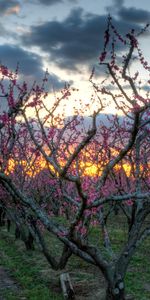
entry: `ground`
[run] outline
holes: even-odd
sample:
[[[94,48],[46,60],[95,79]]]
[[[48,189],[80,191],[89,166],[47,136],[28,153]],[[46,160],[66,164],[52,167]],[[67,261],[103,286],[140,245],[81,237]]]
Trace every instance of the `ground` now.
[[[83,281],[81,281],[73,284],[75,291],[76,296],[76,300],[104,300],[105,298],[105,288],[104,290],[105,283],[102,277],[96,272],[96,267],[91,270],[93,274],[93,280],[87,281],[89,280]],[[0,300],[6,300],[6,299],[3,295],[4,291],[9,289],[10,293],[10,295],[12,291],[15,295],[16,294],[20,293],[21,288],[17,282],[12,276],[7,269],[1,266],[0,267]],[[49,288],[53,290],[56,294],[60,292],[60,288],[53,280],[49,286]],[[76,274],[74,273],[70,273],[71,277],[72,279],[73,277],[73,281],[76,281]],[[80,276],[87,276],[87,273],[81,272],[80,271]],[[47,275],[47,270],[42,270],[41,273],[42,276],[44,276],[45,271]],[[132,300],[135,299],[131,296],[127,297],[128,300]],[[22,300],[26,300],[27,298],[23,296],[19,299]],[[55,278],[54,274],[50,274],[54,276],[51,278]],[[150,290],[150,288],[149,284],[147,288],[149,288]]]
[[[16,291],[20,288],[18,284],[14,278],[10,275],[8,270],[2,266],[0,266],[0,300],[5,300],[4,296],[3,298],[3,293],[4,291],[9,289],[11,293],[11,291],[12,291],[16,293],[18,292]]]
[[[99,273],[97,269],[95,268],[91,268],[91,272],[85,270],[81,272],[80,270],[80,280],[77,273],[73,271],[69,273],[72,281],[76,296],[76,300],[104,300],[105,290],[104,288],[105,284],[103,277],[98,274]],[[16,294],[20,294],[21,287],[14,277],[11,275],[9,270],[2,266],[0,266],[0,300],[7,300],[4,295],[7,289],[10,293]],[[51,277],[52,280],[48,280],[49,282],[49,289],[53,291],[56,295],[61,293],[61,289],[59,284],[57,280],[61,273],[61,271],[57,272],[52,270],[46,269],[40,270],[40,272],[41,279],[45,279],[45,276]],[[22,296],[21,296],[20,300],[27,299],[26,297]],[[1,257],[4,253],[0,253]],[[89,275],[89,280],[84,278],[88,278]]]
[[[79,273],[75,270],[76,271],[71,271],[69,272],[74,289],[75,290],[76,300],[104,300],[105,298],[105,282],[103,277],[100,273],[98,269],[94,267],[92,267],[83,270],[79,268]],[[54,290],[54,285],[56,289],[56,291],[60,291],[60,288],[57,283],[55,286],[55,282],[59,282],[57,281],[53,282],[53,280],[50,285],[50,288]],[[52,278],[55,278],[56,274],[55,275],[55,276],[51,274]],[[65,270],[68,271],[70,270]]]
[[[9,234],[5,228],[1,228],[0,231],[0,300],[63,300],[62,292],[60,286],[60,274],[64,272],[69,272],[76,296],[76,300],[104,300],[105,296],[105,281],[99,269],[80,260],[78,257],[72,256],[65,270],[57,271],[52,270],[44,257],[38,249],[34,251],[26,251],[23,241],[15,240],[13,230]],[[146,300],[150,299],[150,284],[149,280],[150,276],[150,241],[148,238],[144,244],[135,255],[129,267],[125,282],[127,290],[127,294],[131,295],[127,300]],[[112,229],[114,232],[113,241],[116,247],[122,244],[125,236],[124,232],[120,227],[115,229],[113,225]],[[55,245],[55,253],[59,253],[60,249],[60,243],[52,237],[47,241],[51,251],[53,250],[53,246]],[[93,237],[97,239],[97,231],[92,233]]]

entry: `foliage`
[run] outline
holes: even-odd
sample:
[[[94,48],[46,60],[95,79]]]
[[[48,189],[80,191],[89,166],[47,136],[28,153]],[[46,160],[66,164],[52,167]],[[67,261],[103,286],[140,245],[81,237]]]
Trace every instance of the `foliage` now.
[[[48,104],[46,88],[48,74],[46,73],[41,86],[35,84],[29,89],[26,83],[20,84],[17,79],[18,71],[14,74],[5,67],[1,65],[1,97],[7,99],[7,110],[0,115],[1,170],[0,174],[1,194],[1,221],[3,221],[2,214],[6,214],[9,220],[14,221],[26,245],[27,249],[32,247],[34,239],[37,242],[50,264],[55,270],[64,268],[73,253],[86,261],[96,266],[101,270],[108,285],[105,299],[125,299],[124,286],[124,278],[130,261],[137,248],[150,233],[150,227],[145,227],[144,223],[150,212],[149,172],[150,158],[149,136],[150,110],[150,101],[148,93],[143,91],[138,71],[133,71],[135,52],[143,68],[149,74],[150,68],[143,56],[138,41],[138,36],[142,33],[137,33],[132,30],[123,38],[113,26],[110,16],[104,38],[104,49],[100,56],[100,67],[105,67],[109,76],[98,84],[94,80],[94,69],[90,77],[90,82],[94,91],[90,103],[85,105],[81,103],[79,110],[75,109],[76,115],[65,119],[62,103],[67,104],[75,89],[69,86],[65,86],[60,95]],[[125,242],[120,251],[115,253],[111,240],[111,232],[109,228],[109,219],[112,214],[118,214],[118,210],[124,214],[128,225]],[[48,249],[43,232],[47,231],[55,235],[64,246],[59,258]],[[110,100],[114,102],[116,109],[124,115],[123,117],[107,115],[105,121],[99,119]],[[100,244],[92,243],[90,231],[95,224],[99,230]],[[83,112],[90,113],[90,126],[85,128]],[[118,57],[116,45],[122,49],[123,53],[122,58]],[[9,80],[9,88],[6,94],[4,80]],[[65,219],[64,223],[59,216],[63,216]],[[32,119],[28,116],[32,111]],[[150,81],[146,81],[147,86]]]

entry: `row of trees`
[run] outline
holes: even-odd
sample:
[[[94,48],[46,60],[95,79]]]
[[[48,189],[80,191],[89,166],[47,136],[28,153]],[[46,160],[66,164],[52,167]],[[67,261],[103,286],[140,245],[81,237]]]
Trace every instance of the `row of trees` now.
[[[46,90],[47,80],[47,72],[40,87],[35,83],[30,89],[26,83],[19,83],[18,72],[14,73],[2,64],[0,68],[1,78],[0,86],[1,92],[1,102],[7,99],[7,110],[0,115],[0,223],[3,223],[3,214],[7,215],[8,220],[14,222],[28,249],[33,247],[33,241],[37,242],[52,268],[56,270],[64,268],[72,254],[76,255],[91,264],[96,265],[107,281],[106,300],[125,300],[124,278],[130,261],[137,248],[150,233],[150,227],[146,227],[144,223],[150,212],[150,182],[149,178],[150,150],[149,144],[150,140],[150,101],[147,92],[143,92],[138,71],[131,75],[131,62],[134,67],[135,53],[144,69],[149,74],[150,68],[144,58],[140,49],[136,34],[133,30],[123,38],[114,27],[109,17],[104,39],[104,49],[100,56],[100,67],[105,68],[110,85],[104,80],[97,84],[94,80],[94,69],[90,77],[90,81],[94,92],[90,104],[85,106],[91,113],[89,128],[84,127],[83,107],[76,115],[64,120],[64,116],[59,113],[59,108],[71,97],[74,90],[68,85],[61,91],[61,95],[52,102],[47,101],[48,94]],[[127,238],[120,253],[114,253],[109,230],[109,219],[114,212],[117,214],[118,210],[124,215],[128,226]],[[51,254],[44,238],[46,231],[58,238],[63,246],[60,258]],[[107,99],[115,104],[117,110],[123,113],[123,117],[107,115],[107,122],[102,120],[97,121],[107,105]],[[91,244],[90,235],[90,228],[95,225],[101,230],[100,246]],[[122,50],[123,56],[117,58],[117,50],[119,46]],[[29,111],[32,112],[33,118],[29,117]],[[146,81],[147,86],[150,81]],[[58,218],[61,214],[62,219]]]

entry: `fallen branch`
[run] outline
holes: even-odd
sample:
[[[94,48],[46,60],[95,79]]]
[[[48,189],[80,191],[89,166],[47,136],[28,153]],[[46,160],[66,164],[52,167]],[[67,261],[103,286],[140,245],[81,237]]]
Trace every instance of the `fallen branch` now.
[[[64,298],[65,299],[69,300],[71,299],[75,299],[75,295],[73,287],[71,281],[70,277],[68,273],[62,273],[60,276],[60,281],[63,294]]]

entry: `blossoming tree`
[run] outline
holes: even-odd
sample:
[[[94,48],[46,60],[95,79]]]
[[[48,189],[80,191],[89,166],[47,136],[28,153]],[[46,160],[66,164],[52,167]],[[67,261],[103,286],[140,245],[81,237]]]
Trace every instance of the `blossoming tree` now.
[[[150,227],[145,227],[144,222],[150,213],[149,169],[150,159],[149,135],[150,131],[150,100],[148,95],[142,88],[138,72],[133,73],[131,64],[136,54],[145,71],[149,73],[150,67],[143,57],[137,38],[140,33],[136,34],[133,30],[124,37],[121,36],[112,24],[111,18],[108,18],[108,24],[105,34],[104,49],[100,56],[100,67],[106,68],[109,85],[105,79],[99,83],[94,82],[94,69],[91,75],[90,80],[94,92],[88,105],[83,104],[77,115],[64,120],[64,115],[60,113],[59,109],[72,95],[74,89],[68,86],[63,89],[60,96],[50,105],[47,100],[48,94],[45,87],[47,83],[47,73],[41,86],[34,84],[30,90],[24,82],[21,86],[17,80],[17,74],[13,74],[3,65],[0,70],[2,77],[0,86],[2,95],[0,96],[7,98],[8,110],[0,116],[1,144],[1,157],[0,182],[1,186],[10,196],[9,204],[3,196],[2,205],[10,213],[12,207],[19,220],[23,220],[25,225],[38,243],[53,269],[63,268],[72,254],[76,255],[99,268],[107,282],[106,299],[119,300],[125,300],[125,292],[124,279],[129,263],[137,248],[150,233]],[[109,220],[114,213],[122,216],[126,219],[128,229],[126,233],[124,244],[120,252],[115,253],[111,241],[111,232],[109,228]],[[63,246],[61,255],[59,259],[50,253],[44,238],[45,231],[50,232],[60,240]],[[105,121],[99,118],[108,104],[107,100],[113,102],[117,110],[122,113],[123,117],[107,115]],[[92,226],[96,226],[98,230],[97,242],[93,245],[90,232]],[[90,125],[86,127],[82,115],[86,108],[90,115]],[[116,45],[121,47],[123,55],[121,64],[117,56]],[[3,82],[4,78],[10,81],[9,89],[6,94]],[[64,222],[60,221],[57,215],[61,215]],[[10,161],[15,167],[9,168]],[[28,114],[32,109],[32,119]],[[19,182],[17,176],[21,173]],[[150,81],[146,81],[147,86]]]

